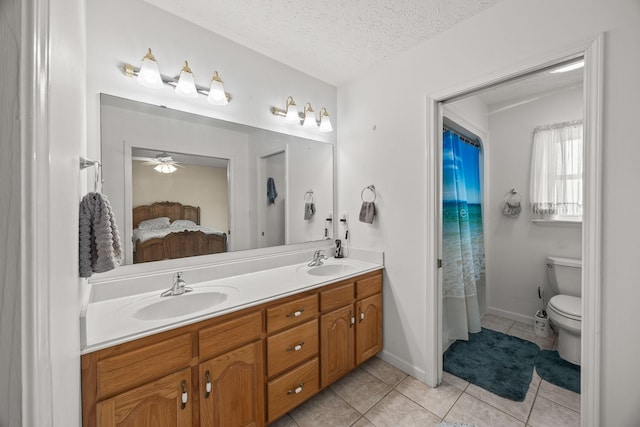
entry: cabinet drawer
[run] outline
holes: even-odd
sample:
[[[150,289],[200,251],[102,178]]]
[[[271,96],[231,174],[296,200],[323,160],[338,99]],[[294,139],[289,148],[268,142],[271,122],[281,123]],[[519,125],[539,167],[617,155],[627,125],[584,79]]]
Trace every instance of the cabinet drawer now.
[[[340,307],[342,307],[352,302],[354,297],[354,283],[352,282],[320,293],[320,310],[324,312],[330,310]]]
[[[116,356],[97,361],[97,391],[98,399],[108,396],[120,391],[127,390],[155,379],[189,366],[192,356],[192,343],[190,334],[183,334],[155,344],[150,345]]]
[[[373,276],[356,281],[356,298],[359,299],[376,294],[382,292],[382,274],[380,273]]]
[[[318,312],[318,304],[317,295],[315,294],[310,296],[301,298],[267,309],[267,332],[270,333],[286,327],[301,323],[316,316]]]
[[[240,346],[243,344],[253,341],[261,336],[263,328],[262,321],[262,311],[257,311],[238,318],[206,328],[201,329],[198,333],[199,341],[199,355],[201,359],[209,358]]]
[[[268,376],[271,377],[279,374],[288,368],[318,354],[318,321],[315,319],[311,321],[276,334],[267,339],[267,354]]]
[[[268,416],[269,422],[273,421],[312,396],[319,390],[319,366],[318,357],[267,383],[268,407]]]

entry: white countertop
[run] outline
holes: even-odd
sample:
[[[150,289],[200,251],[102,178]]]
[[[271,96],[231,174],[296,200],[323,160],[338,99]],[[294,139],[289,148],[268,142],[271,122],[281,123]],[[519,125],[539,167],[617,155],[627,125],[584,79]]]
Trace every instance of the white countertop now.
[[[352,267],[347,274],[338,274],[330,276],[316,276],[308,273],[307,263],[291,265],[245,274],[197,283],[186,283],[194,290],[186,295],[196,295],[218,290],[226,295],[226,299],[212,308],[205,308],[185,315],[157,320],[140,320],[133,316],[140,309],[154,303],[166,301],[170,298],[182,298],[183,295],[164,297],[160,297],[160,292],[156,291],[90,302],[87,306],[81,318],[81,328],[82,332],[81,353],[84,354],[147,336],[229,313],[345,279],[384,268],[382,264],[348,258],[341,260],[330,258],[324,264],[346,264]]]

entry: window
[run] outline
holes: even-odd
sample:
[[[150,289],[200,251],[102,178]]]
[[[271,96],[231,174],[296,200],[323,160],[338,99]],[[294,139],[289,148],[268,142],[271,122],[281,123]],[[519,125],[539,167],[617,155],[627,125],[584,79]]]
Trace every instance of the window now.
[[[553,220],[569,220],[580,221],[582,217],[583,173],[583,128],[582,121],[570,122],[539,127],[534,130],[531,173],[530,194],[532,211],[535,216]]]

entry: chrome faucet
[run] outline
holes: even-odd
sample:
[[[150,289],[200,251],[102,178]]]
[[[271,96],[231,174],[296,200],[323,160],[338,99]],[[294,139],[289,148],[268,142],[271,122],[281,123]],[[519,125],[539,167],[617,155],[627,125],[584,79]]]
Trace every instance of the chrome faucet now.
[[[174,282],[172,288],[162,292],[161,297],[170,296],[174,296],[183,294],[194,290],[190,287],[186,287],[186,283],[182,278],[182,272],[177,272],[174,276]]]
[[[313,259],[308,265],[308,267],[319,266],[323,264],[323,261],[327,259],[328,258],[324,255],[323,255],[321,250],[316,250],[313,255]]]

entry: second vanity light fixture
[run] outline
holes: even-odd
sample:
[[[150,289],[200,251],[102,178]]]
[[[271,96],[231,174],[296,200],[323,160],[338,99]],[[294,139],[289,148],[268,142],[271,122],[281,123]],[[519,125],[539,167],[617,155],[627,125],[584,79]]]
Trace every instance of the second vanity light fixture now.
[[[147,54],[143,58],[140,68],[136,69],[133,65],[125,63],[122,68],[123,73],[129,77],[136,77],[139,84],[144,87],[157,89],[162,88],[166,85],[174,88],[178,95],[190,98],[197,98],[199,94],[205,95],[208,102],[214,105],[227,105],[231,97],[224,90],[223,83],[217,71],[215,71],[211,81],[209,89],[197,86],[195,80],[193,73],[186,60],[177,79],[163,77],[159,71],[157,61],[149,47]]]
[[[292,124],[297,124],[307,128],[317,128],[321,132],[332,132],[333,130],[328,112],[324,106],[320,111],[320,117],[317,121],[313,109],[308,101],[305,105],[302,114],[299,113],[293,97],[289,96],[286,101],[286,105],[284,110],[276,107],[271,107],[272,115],[284,117],[285,123]]]

